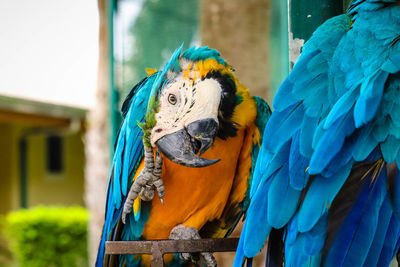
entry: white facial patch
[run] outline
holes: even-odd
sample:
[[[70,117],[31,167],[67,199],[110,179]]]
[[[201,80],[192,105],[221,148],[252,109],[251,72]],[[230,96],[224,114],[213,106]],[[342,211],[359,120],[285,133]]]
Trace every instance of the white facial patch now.
[[[204,119],[214,119],[218,124],[218,110],[221,98],[222,90],[218,82],[214,79],[207,79],[203,80],[199,79],[195,80],[184,79],[182,75],[179,75],[173,82],[169,84],[163,89],[159,98],[159,112],[155,115],[157,123],[152,130],[151,139],[152,146],[154,146],[155,142],[162,137],[182,129],[192,122]]]

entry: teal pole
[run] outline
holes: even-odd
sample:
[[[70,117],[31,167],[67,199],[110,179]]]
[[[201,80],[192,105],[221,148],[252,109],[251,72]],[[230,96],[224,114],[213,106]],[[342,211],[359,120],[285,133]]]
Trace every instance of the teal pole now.
[[[273,97],[276,93],[281,84],[287,76],[289,72],[288,45],[288,1],[274,0],[270,2],[271,4],[270,29],[270,51],[269,55],[270,59],[270,66],[271,88],[271,97]]]
[[[122,120],[119,109],[119,94],[116,88],[115,83],[115,77],[114,62],[115,64],[114,55],[114,14],[115,10],[116,0],[107,0],[108,18],[108,31],[109,49],[108,53],[109,57],[109,101],[110,123],[110,128],[111,132],[110,139],[110,145],[111,159],[113,156],[114,150],[114,146],[118,133],[121,121]]]
[[[317,28],[319,26],[328,19],[332,17],[343,13],[346,0],[322,0],[318,1],[302,0],[288,0],[288,10],[289,18],[288,22],[289,36],[289,56],[290,66],[291,68],[297,59],[300,53],[302,45],[310,38],[312,34]]]

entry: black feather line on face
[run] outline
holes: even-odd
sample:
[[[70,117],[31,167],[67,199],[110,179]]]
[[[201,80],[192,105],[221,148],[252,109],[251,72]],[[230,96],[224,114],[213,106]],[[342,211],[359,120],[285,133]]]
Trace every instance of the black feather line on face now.
[[[218,71],[214,71],[207,74],[202,80],[207,79],[215,79],[220,85],[222,89],[222,95],[218,113],[219,127],[217,135],[220,138],[224,140],[229,137],[233,137],[237,135],[237,129],[234,124],[231,120],[234,110],[238,100],[236,96],[236,87],[235,83],[233,79],[230,75],[226,74],[222,74]]]

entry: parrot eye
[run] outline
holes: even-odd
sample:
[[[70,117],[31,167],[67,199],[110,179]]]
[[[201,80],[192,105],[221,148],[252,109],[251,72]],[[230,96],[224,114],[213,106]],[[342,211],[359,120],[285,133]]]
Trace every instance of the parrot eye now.
[[[177,101],[177,99],[175,95],[173,94],[169,94],[168,96],[168,100],[170,104],[175,105]]]

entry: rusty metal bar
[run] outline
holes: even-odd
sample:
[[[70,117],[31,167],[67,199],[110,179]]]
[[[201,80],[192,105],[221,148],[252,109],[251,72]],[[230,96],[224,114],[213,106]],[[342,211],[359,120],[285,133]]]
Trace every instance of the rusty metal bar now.
[[[185,252],[189,253],[204,252],[226,252],[235,251],[237,247],[238,242],[239,238],[223,238],[219,239],[210,239],[188,240],[160,240],[138,241],[106,241],[106,254],[152,254],[153,245],[157,245],[159,249],[163,254],[172,253],[181,253]]]
[[[222,238],[218,239],[210,239],[188,240],[159,240],[137,241],[109,241],[105,243],[106,254],[114,255],[117,254],[152,254],[151,267],[159,267],[163,266],[163,254],[180,253],[186,252],[187,253],[210,252],[227,252],[236,251],[239,239],[237,238]]]

